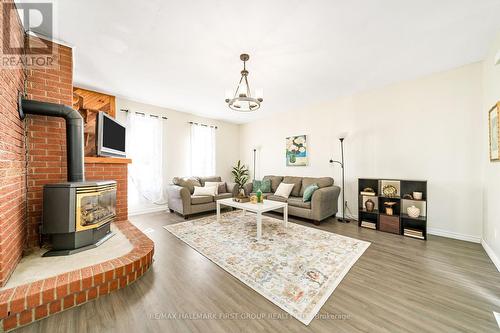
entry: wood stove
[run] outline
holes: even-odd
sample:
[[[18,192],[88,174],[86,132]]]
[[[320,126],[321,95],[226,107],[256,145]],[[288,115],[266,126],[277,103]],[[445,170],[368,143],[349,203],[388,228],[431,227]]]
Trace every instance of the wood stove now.
[[[65,105],[29,100],[24,99],[20,94],[19,99],[19,115],[22,120],[26,114],[41,115],[64,118],[66,123],[67,159],[67,182],[56,184],[48,184],[44,186],[43,195],[43,209],[42,234],[50,235],[53,250],[44,254],[44,256],[54,256],[71,254],[94,247],[111,237],[110,223],[116,215],[116,181],[112,180],[106,181],[85,181],[84,173],[83,120],[79,112]]]
[[[43,193],[43,220],[42,233],[50,235],[53,250],[46,253],[45,256],[51,256],[75,253],[98,245],[111,236],[110,229],[110,223],[116,215],[116,181],[103,181],[99,182],[71,182],[45,185]]]

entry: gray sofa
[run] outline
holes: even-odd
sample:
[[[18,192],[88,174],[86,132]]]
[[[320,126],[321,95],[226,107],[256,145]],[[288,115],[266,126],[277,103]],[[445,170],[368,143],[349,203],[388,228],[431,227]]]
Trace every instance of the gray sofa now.
[[[215,176],[211,177],[176,177],[172,179],[173,184],[169,186],[167,191],[168,199],[168,205],[170,212],[176,212],[183,215],[186,220],[189,216],[189,215],[204,212],[216,210],[216,200],[220,199],[229,198],[236,196],[238,192],[238,186],[234,183],[226,183],[226,186],[219,187],[219,194],[215,196],[194,196],[194,186],[204,186],[206,182],[222,182],[221,177]]]
[[[267,193],[263,193],[264,199],[286,202],[288,203],[288,214],[313,220],[314,224],[319,225],[321,221],[336,214],[338,210],[338,199],[340,192],[340,187],[334,185],[334,180],[330,177],[322,177],[318,178],[308,177],[276,176],[269,175],[262,178],[271,180],[271,192]],[[288,199],[278,196],[273,195],[281,182],[288,184],[295,184],[290,196]],[[305,188],[315,182],[320,188],[314,192],[310,202],[303,202],[302,198],[304,193]],[[253,186],[250,182],[245,187],[245,193],[251,195]]]

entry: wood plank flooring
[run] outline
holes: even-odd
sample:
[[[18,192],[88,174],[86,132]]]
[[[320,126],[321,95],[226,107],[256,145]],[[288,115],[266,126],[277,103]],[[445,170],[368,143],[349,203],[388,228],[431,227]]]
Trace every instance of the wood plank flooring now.
[[[480,245],[431,235],[427,242],[366,229],[360,229],[354,224],[342,224],[330,219],[320,225],[320,229],[372,242],[372,244],[349,272],[319,312],[320,318],[314,319],[309,326],[305,326],[175,237],[161,226],[181,222],[184,218],[168,213],[154,213],[130,218],[132,222],[155,241],[155,261],[150,271],[129,287],[20,329],[17,332],[398,332],[500,332],[492,311],[500,312],[500,274]],[[290,217],[290,221],[314,227],[309,223]]]

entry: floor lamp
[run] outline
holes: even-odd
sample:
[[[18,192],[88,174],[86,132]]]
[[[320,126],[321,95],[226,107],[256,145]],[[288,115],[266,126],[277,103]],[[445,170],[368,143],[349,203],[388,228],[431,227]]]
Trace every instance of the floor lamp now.
[[[253,151],[253,179],[255,182],[256,166],[256,150],[258,149],[254,148]]]
[[[338,222],[349,223],[350,221],[351,220],[345,218],[345,210],[346,206],[345,197],[345,178],[344,169],[345,165],[344,160],[344,147],[343,143],[346,136],[346,134],[343,134],[339,136],[339,140],[341,145],[341,161],[336,161],[332,159],[330,159],[330,163],[337,163],[341,166],[342,172],[342,186],[341,190],[342,192],[342,202],[343,206],[342,209],[342,218],[338,218]]]

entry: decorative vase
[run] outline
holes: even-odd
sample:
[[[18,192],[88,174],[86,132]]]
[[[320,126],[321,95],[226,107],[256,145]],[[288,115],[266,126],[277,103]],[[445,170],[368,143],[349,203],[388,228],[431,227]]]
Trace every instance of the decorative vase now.
[[[296,162],[296,155],[292,153],[290,154],[289,155],[289,162],[292,164]]]
[[[408,216],[412,217],[413,218],[418,218],[420,215],[420,209],[417,207],[413,205],[407,208],[407,212]]]
[[[373,212],[375,204],[371,199],[368,199],[365,203],[365,205],[366,211],[371,212]]]
[[[422,192],[413,192],[413,199],[418,200],[422,200],[423,195]]]
[[[245,192],[243,188],[240,188],[239,190],[238,197],[242,198],[246,197]]]
[[[396,202],[386,202],[384,203],[385,209],[385,213],[390,216],[394,215],[394,208],[393,208],[396,204]]]
[[[260,203],[262,202],[262,192],[260,188],[259,188],[257,192],[256,191],[257,202]]]
[[[392,185],[384,185],[383,188],[382,192],[384,196],[389,197],[396,197],[398,192],[396,187]]]

